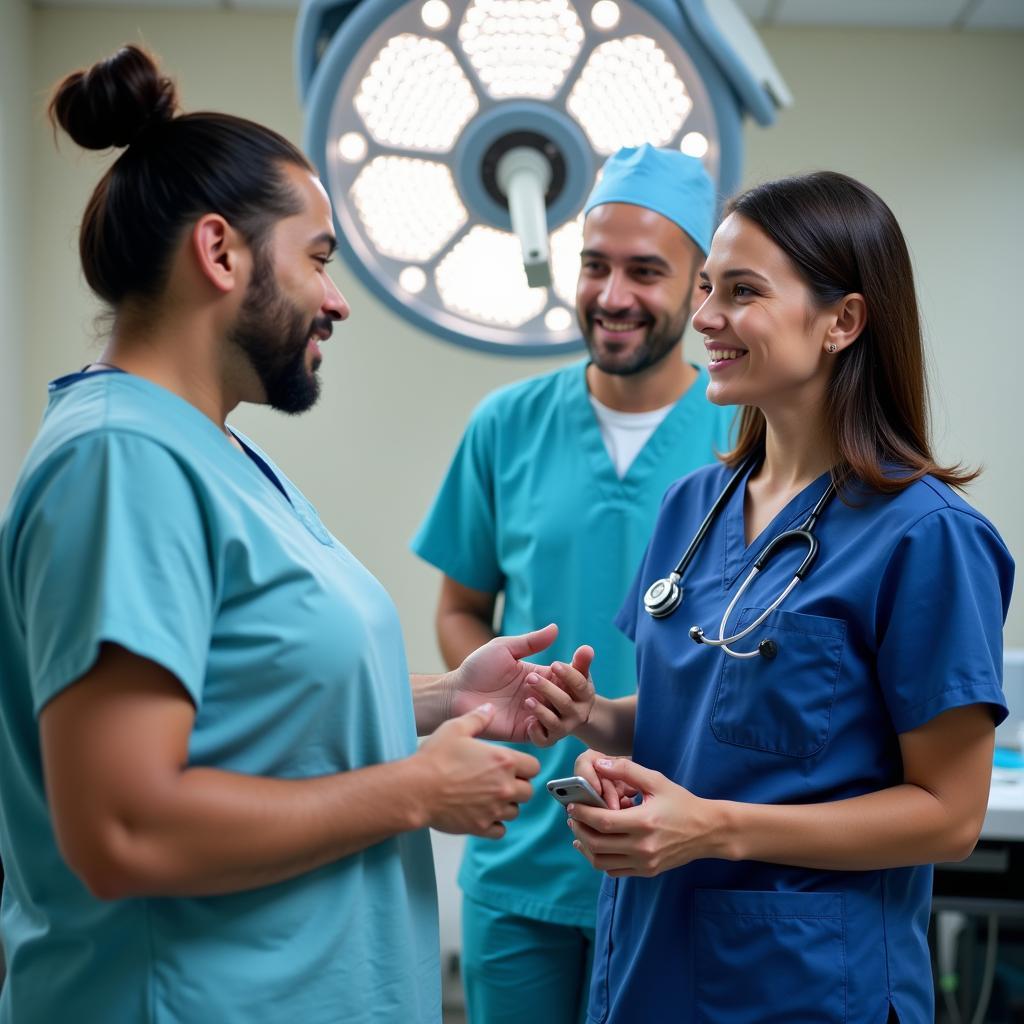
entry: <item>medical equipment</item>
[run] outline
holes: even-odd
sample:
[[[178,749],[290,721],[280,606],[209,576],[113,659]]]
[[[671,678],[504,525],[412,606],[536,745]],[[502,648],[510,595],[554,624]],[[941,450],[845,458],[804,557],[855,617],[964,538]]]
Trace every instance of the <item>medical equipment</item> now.
[[[742,121],[747,114],[766,127],[793,98],[735,0],[303,0],[295,38],[299,89],[308,115],[305,142],[332,199],[342,253],[364,283],[398,315],[437,336],[476,349],[513,354],[556,354],[582,347],[574,311],[582,228],[582,206],[606,157],[623,147],[651,143],[701,158],[722,197],[735,191],[742,171]]]
[[[719,647],[728,655],[742,659],[761,656],[768,660],[775,659],[779,645],[772,639],[762,640],[754,650],[743,652],[734,651],[728,646],[744,638],[760,626],[770,614],[778,608],[800,580],[804,578],[817,558],[819,544],[813,533],[814,527],[824,508],[836,493],[835,485],[831,482],[799,528],[784,531],[772,539],[759,553],[748,575],[728,606],[721,620],[718,639],[708,638],[701,626],[695,625],[689,629],[689,636],[696,643]],[[735,607],[752,582],[776,553],[793,542],[807,545],[807,553],[791,581],[775,601],[748,626],[732,636],[725,636],[726,625]],[[643,601],[646,612],[657,620],[671,615],[682,602],[684,592],[680,582],[705,536],[741,480],[758,456],[752,456],[738,468],[714,503],[679,562],[669,575],[654,582],[646,591]]]

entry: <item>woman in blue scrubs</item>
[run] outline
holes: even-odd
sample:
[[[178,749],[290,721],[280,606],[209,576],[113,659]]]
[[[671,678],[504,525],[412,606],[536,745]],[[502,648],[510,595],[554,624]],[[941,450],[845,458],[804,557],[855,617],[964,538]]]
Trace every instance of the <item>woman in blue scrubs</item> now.
[[[891,211],[871,190],[840,174],[820,173],[761,185],[730,203],[703,272],[705,301],[693,319],[709,350],[712,401],[745,406],[738,445],[718,466],[696,471],[671,487],[618,625],[637,643],[638,696],[607,701],[567,665],[556,670],[567,693],[556,716],[539,704],[535,714],[553,739],[570,729],[591,747],[576,764],[608,800],[609,810],[575,806],[569,811],[575,846],[603,873],[589,1018],[592,1022],[926,1023],[935,1020],[927,931],[933,863],[966,858],[977,840],[986,809],[995,725],[1007,714],[1001,690],[1001,633],[1012,585],[1013,563],[995,528],[956,493],[976,474],[936,463],[929,446],[921,332],[907,247]],[[832,482],[838,487],[813,529],[820,546],[817,562],[761,625],[730,647],[745,660],[690,637],[696,623],[711,640],[739,633],[757,619],[789,585],[807,550],[802,543],[785,546],[764,566],[722,624],[723,616],[765,545],[782,531],[798,528]],[[716,515],[681,580],[682,602],[673,614],[657,619],[644,609],[645,592],[673,569],[731,476],[738,484]]]

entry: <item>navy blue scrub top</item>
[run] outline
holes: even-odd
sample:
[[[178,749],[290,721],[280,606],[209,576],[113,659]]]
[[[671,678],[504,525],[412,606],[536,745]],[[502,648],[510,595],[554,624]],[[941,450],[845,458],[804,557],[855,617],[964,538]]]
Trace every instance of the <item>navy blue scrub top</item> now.
[[[841,800],[902,782],[898,737],[953,707],[985,702],[998,722],[1008,714],[1002,693],[1002,632],[1013,580],[1013,561],[994,527],[945,485],[927,477],[896,495],[856,494],[854,508],[837,498],[827,506],[816,528],[821,553],[811,572],[758,630],[734,647],[745,652],[767,637],[779,644],[777,658],[738,660],[688,639],[694,623],[717,639],[721,615],[770,537],[798,526],[829,483],[826,473],[795,497],[748,548],[744,528],[745,480],[718,517],[683,579],[684,601],[671,617],[654,621],[641,608],[644,589],[673,568],[732,471],[720,465],[696,471],[668,489],[648,550],[616,624],[636,642],[639,692],[633,757],[702,797],[768,804],[794,804]],[[902,1022],[934,1022],[932,979],[926,937],[933,874],[930,866],[856,872],[827,871],[760,863],[701,860],[651,878],[603,879],[589,1020],[622,1024],[654,1022],[777,1023],[886,1022],[891,1002]],[[797,544],[774,558],[748,590],[728,625],[728,636],[753,620],[787,585],[806,550]]]

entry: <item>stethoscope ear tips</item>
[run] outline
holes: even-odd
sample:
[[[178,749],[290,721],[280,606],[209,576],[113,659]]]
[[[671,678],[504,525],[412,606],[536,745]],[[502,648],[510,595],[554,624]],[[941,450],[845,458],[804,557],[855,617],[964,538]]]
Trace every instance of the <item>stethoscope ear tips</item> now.
[[[773,640],[765,639],[760,642],[757,649],[759,654],[767,660],[774,660],[778,653],[778,646]]]
[[[704,642],[704,632],[702,628],[696,625],[694,625],[688,630],[690,639],[695,643],[699,645]]]

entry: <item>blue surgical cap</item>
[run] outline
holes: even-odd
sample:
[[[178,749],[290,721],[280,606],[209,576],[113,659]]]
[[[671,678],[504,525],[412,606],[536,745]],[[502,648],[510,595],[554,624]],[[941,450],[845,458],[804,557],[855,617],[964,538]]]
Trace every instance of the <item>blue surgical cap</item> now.
[[[609,203],[625,203],[648,208],[676,223],[707,256],[709,250],[715,210],[714,186],[700,160],[675,150],[663,149],[645,144],[639,147],[624,147],[606,161],[601,179],[594,187],[584,206],[584,215],[598,205]]]

